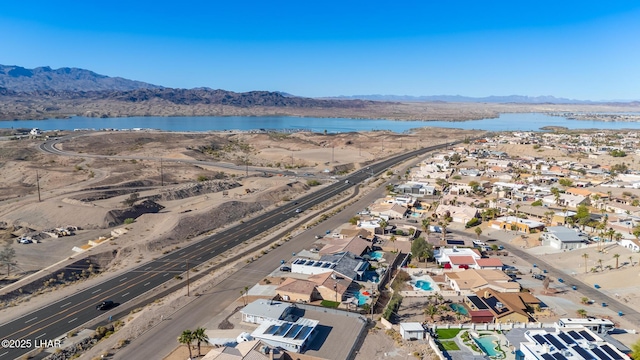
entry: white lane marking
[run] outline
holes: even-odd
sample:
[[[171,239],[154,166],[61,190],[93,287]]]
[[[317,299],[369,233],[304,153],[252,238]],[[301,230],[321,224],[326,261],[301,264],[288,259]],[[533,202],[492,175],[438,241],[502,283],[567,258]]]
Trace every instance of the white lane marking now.
[[[90,294],[94,294],[101,291],[101,289],[98,289],[94,291]]]
[[[121,282],[126,280],[128,278],[126,277],[120,280],[119,281]]]
[[[203,257],[201,256],[196,259],[197,260],[199,260]]]
[[[182,268],[186,267],[186,264],[184,264],[180,267]]]
[[[25,321],[25,324],[35,320],[38,318],[36,317],[33,318],[29,320]]]
[[[143,285],[143,286],[147,286],[151,283],[149,282],[148,282]]]
[[[77,318],[75,318],[69,321],[67,322],[69,323],[73,322],[77,320]]]
[[[46,335],[46,333],[44,333],[42,334],[37,337],[34,338],[37,339],[38,339]]]
[[[169,275],[169,273],[166,273],[162,276],[165,277]]]
[[[123,294],[122,297],[124,297],[130,294],[128,291],[127,293]]]
[[[152,268],[152,266],[148,266],[148,267],[143,270],[148,270]]]
[[[223,248],[227,248],[229,245],[230,244],[225,244],[223,247]]]
[[[177,255],[181,255],[185,254],[185,251],[182,251],[182,252]]]
[[[8,354],[8,350],[7,352],[5,352],[1,354],[0,353],[0,357],[4,356],[4,355]]]
[[[197,248],[198,248],[202,246],[202,244],[198,244],[194,247]]]
[[[60,306],[62,308],[67,306],[71,304],[71,302],[67,302],[69,303],[66,303]]]

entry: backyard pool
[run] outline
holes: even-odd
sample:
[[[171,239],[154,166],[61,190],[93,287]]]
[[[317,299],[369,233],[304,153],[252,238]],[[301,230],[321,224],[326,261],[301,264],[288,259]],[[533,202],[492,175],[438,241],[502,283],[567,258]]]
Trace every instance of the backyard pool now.
[[[357,293],[358,306],[361,306],[365,304],[370,298],[370,293],[365,291],[362,291],[362,290]]]
[[[461,304],[453,303],[454,304],[450,304],[450,308],[454,311],[462,315],[467,316],[469,315],[468,311],[465,306]]]
[[[486,335],[478,338],[474,338],[474,340],[481,350],[490,357],[494,359],[499,359],[504,357],[503,353],[496,350],[498,342],[498,337],[491,335]]]
[[[374,251],[372,252],[366,253],[371,259],[375,260],[379,260],[383,258],[384,254],[384,252],[382,251]]]
[[[427,277],[424,277],[420,278],[412,278],[412,280],[408,283],[413,287],[414,291],[431,291],[438,290],[437,287],[431,278]]]

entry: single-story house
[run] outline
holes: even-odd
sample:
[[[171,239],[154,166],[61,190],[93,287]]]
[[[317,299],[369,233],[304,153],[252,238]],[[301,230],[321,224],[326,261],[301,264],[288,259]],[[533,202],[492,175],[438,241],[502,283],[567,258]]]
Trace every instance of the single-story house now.
[[[567,228],[563,226],[552,226],[554,227],[549,227],[541,234],[540,239],[543,245],[549,246],[563,250],[572,250],[586,247],[588,240],[585,236],[581,236],[579,233],[572,229]]]
[[[471,294],[483,289],[488,288],[501,292],[520,292],[520,286],[517,282],[513,282],[510,277],[500,270],[480,270],[470,269],[463,271],[445,273],[445,280],[450,287],[462,295],[466,295]]]
[[[412,340],[410,339],[423,340],[425,337],[425,330],[421,323],[417,322],[400,322],[400,334],[404,340]]]

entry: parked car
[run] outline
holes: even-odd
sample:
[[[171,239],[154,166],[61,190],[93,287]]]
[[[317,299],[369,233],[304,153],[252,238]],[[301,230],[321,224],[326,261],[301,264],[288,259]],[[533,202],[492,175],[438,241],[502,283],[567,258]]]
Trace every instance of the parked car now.
[[[303,211],[299,208],[298,208],[294,211],[297,213],[299,213]]]
[[[533,274],[532,277],[538,280],[543,280],[547,277],[545,275],[541,274]]]
[[[315,235],[315,239],[320,239],[324,236],[321,235]]]
[[[97,305],[96,308],[98,310],[108,310],[114,307],[115,305],[115,303],[114,302],[110,300],[106,300]]]
[[[281,266],[280,269],[280,271],[287,272],[291,272],[291,268],[287,266]]]

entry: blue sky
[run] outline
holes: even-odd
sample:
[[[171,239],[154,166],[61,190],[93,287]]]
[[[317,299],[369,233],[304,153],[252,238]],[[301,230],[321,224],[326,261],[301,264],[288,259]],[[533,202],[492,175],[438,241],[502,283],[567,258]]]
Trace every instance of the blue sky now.
[[[0,64],[30,67],[40,66],[85,68],[107,76],[118,76],[171,87],[190,88],[203,86],[242,92],[253,90],[283,91],[302,96],[330,96],[364,94],[489,96],[494,95],[550,95],[585,100],[640,99],[640,1],[628,1],[396,1],[392,2],[352,1],[145,1],[35,1],[5,3],[0,9]]]

